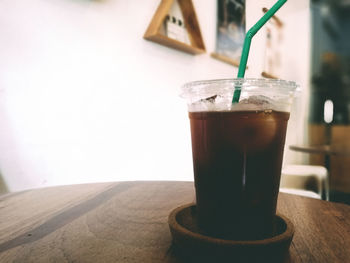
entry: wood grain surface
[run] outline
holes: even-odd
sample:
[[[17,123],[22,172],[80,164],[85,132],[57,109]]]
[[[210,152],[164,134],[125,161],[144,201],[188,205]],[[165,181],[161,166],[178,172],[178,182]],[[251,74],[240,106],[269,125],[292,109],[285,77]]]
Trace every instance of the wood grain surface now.
[[[167,222],[168,215],[175,207],[194,201],[194,190],[192,182],[124,182],[120,183],[110,183],[64,186],[33,190],[0,196],[0,262],[185,262],[172,248],[171,237]],[[289,252],[288,262],[350,262],[350,206],[280,193],[278,204],[278,212],[287,216],[295,224],[295,234]]]

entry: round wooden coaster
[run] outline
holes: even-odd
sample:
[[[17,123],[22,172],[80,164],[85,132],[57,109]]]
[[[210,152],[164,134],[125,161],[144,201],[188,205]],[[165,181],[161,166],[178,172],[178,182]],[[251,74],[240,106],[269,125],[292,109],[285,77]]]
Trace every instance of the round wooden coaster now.
[[[173,210],[169,216],[168,221],[173,240],[174,247],[177,253],[187,261],[194,262],[283,262],[286,258],[288,254],[288,250],[294,234],[294,226],[284,215],[276,215],[277,233],[274,237],[261,240],[252,240],[246,241],[228,240],[207,236],[201,233],[196,224],[196,206],[193,204],[187,204]]]

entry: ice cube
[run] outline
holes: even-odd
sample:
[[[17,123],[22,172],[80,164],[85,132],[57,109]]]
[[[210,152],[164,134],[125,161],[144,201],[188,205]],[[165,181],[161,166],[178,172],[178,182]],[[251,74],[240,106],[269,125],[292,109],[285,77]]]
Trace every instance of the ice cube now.
[[[200,99],[196,101],[189,105],[189,111],[226,111],[230,110],[231,104],[232,104],[230,99],[229,101],[226,97],[219,95],[213,95]]]
[[[262,95],[256,96],[258,95],[254,95],[240,101],[239,100],[239,104],[250,104],[264,106],[268,105],[272,105],[274,104],[273,100],[268,97]]]
[[[216,95],[203,99],[199,100],[202,102],[207,101],[213,103],[214,103],[216,98],[217,98],[218,95]]]
[[[254,95],[247,98],[243,98],[239,103],[232,104],[232,110],[239,111],[260,111],[258,110],[264,111],[268,110],[270,111],[276,108],[275,101],[271,99],[268,97],[260,95],[259,96],[255,95]]]
[[[264,111],[252,111],[250,112],[244,111],[241,113],[241,119],[237,122],[237,126],[233,129],[231,133],[233,142],[237,148],[244,152],[252,154],[263,150],[271,144],[275,138],[277,132],[278,126],[277,119],[275,115],[279,113],[267,113]]]

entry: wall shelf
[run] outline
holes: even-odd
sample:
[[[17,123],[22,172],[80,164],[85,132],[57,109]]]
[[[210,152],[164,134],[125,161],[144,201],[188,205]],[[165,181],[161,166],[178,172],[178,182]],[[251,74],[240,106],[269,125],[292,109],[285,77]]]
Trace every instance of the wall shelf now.
[[[147,29],[144,35],[144,39],[148,40],[182,51],[192,54],[200,54],[206,52],[205,46],[202,38],[200,29],[199,25],[192,1],[190,0],[162,0]],[[187,44],[171,38],[167,36],[161,32],[161,28],[168,14],[168,13],[174,2],[174,1],[178,1],[184,20],[185,26],[187,30],[188,36],[191,44]]]

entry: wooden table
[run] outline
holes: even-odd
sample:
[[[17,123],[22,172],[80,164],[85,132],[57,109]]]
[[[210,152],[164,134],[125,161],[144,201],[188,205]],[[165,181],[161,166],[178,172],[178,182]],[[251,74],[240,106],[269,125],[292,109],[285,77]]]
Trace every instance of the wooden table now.
[[[350,149],[348,145],[346,144],[342,144],[344,145],[338,144],[340,145],[290,145],[289,147],[291,150],[305,153],[314,154],[323,154],[325,157],[324,161],[327,169],[330,173],[330,156],[350,156]]]
[[[345,144],[341,145],[340,144],[338,145],[291,145],[288,147],[292,150],[306,153],[315,154],[333,155],[342,156],[350,156],[350,150],[349,146]]]
[[[122,182],[52,187],[27,191],[0,196],[0,262],[174,262],[182,262],[171,246],[171,238],[167,223],[167,217],[171,210],[180,205],[194,201],[194,190],[192,182]],[[296,229],[287,262],[350,262],[350,206],[292,195],[279,193],[278,211],[291,219]]]
[[[330,172],[330,156],[350,156],[350,146],[347,144],[338,144],[336,145],[290,145],[289,147],[291,150],[305,153],[314,154],[323,154],[325,158],[324,161],[326,167]]]

